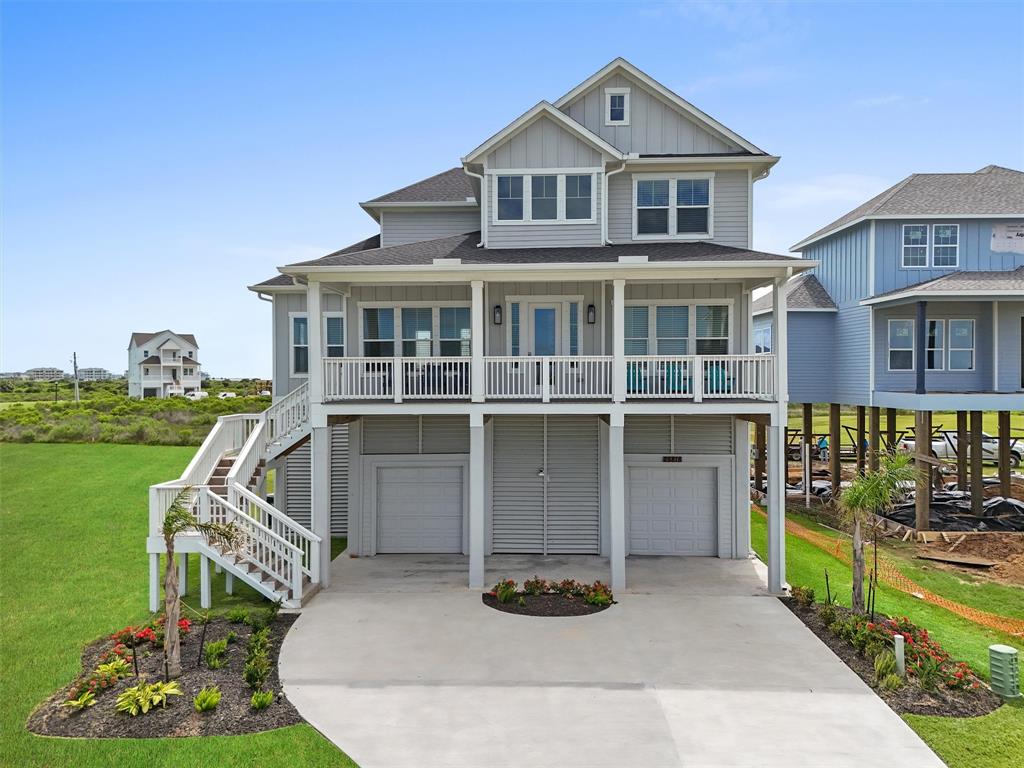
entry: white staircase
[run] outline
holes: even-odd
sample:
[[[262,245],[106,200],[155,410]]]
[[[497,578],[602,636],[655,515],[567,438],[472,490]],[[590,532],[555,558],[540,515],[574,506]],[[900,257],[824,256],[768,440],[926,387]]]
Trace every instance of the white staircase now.
[[[198,520],[233,523],[240,536],[238,542],[230,548],[213,544],[197,533],[182,534],[175,543],[178,553],[196,552],[273,601],[280,601],[284,607],[297,608],[319,589],[321,538],[284,514],[259,495],[268,461],[280,456],[309,438],[310,425],[308,385],[304,384],[260,413],[221,416],[179,479],[150,487],[150,527],[147,550],[151,557],[150,580],[150,610],[157,610],[159,603],[159,581],[154,576],[159,555],[165,551],[162,535],[163,517],[174,498],[188,487],[191,507]],[[209,607],[209,579],[205,578],[201,597],[202,607]]]

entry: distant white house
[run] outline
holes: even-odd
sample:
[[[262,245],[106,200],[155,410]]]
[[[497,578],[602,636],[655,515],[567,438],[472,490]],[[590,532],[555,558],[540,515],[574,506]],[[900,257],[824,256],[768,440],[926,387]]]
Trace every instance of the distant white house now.
[[[25,374],[21,372],[0,372],[0,380],[23,379],[25,376]]]
[[[201,375],[197,344],[194,335],[175,333],[169,329],[153,333],[137,332],[132,334],[128,349],[128,393],[130,397],[141,398],[157,397],[164,398],[176,395],[182,395],[201,389]]]
[[[116,378],[115,374],[106,369],[98,367],[85,367],[78,370],[78,377],[80,381],[95,381],[110,380]]]
[[[23,378],[30,380],[41,381],[51,381],[64,378],[66,374],[63,370],[55,367],[38,367],[24,371]]]

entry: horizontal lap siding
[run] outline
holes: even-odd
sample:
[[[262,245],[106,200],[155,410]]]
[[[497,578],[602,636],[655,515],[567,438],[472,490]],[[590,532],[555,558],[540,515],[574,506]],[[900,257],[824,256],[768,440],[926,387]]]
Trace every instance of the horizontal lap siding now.
[[[543,551],[544,487],[538,471],[543,465],[544,437],[544,416],[496,417],[493,429],[492,533],[494,553],[537,553]]]
[[[470,449],[470,442],[468,417],[462,416],[436,415],[426,415],[422,417],[422,453],[427,454],[468,454]]]
[[[626,74],[615,73],[591,87],[563,108],[569,116],[622,151],[643,154],[689,154],[730,152],[739,149],[737,145],[705,130],[675,107]],[[605,126],[605,95],[603,90],[608,87],[630,87],[630,124],[626,126]]]
[[[1022,382],[1022,341],[1021,336],[1024,323],[1024,302],[999,302],[998,309],[998,387],[999,391],[1014,392],[1024,389],[1024,382]]]
[[[463,416],[435,415],[418,416],[412,415],[402,416],[368,416],[363,418],[362,435],[362,455],[399,454],[465,454],[469,452],[469,433],[468,418]]]
[[[481,229],[480,210],[467,211],[449,211],[443,210],[421,211],[382,211],[380,220],[381,232],[381,246],[385,247],[426,240],[441,238],[477,231]]]
[[[797,403],[817,403],[832,402],[835,375],[830,362],[835,350],[836,312],[789,312],[788,317],[788,384],[790,401]]]

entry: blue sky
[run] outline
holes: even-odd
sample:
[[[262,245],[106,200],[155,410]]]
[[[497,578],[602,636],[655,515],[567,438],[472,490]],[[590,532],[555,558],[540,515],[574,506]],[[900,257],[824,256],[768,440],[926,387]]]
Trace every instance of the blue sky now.
[[[778,252],[911,172],[972,171],[991,163],[1024,169],[1024,57],[1018,32],[1024,25],[1022,3],[742,3],[481,4],[201,3],[54,4],[5,2],[2,9],[2,325],[0,370],[20,370],[40,364],[67,367],[76,349],[80,363],[124,371],[130,331],[170,328],[197,334],[204,368],[215,375],[270,375],[270,311],[244,286],[272,276],[278,264],[316,257],[373,233],[374,225],[357,203],[458,164],[458,158],[541,99],[553,100],[620,54],[763,149],[783,157],[768,179],[755,185],[755,247]]]

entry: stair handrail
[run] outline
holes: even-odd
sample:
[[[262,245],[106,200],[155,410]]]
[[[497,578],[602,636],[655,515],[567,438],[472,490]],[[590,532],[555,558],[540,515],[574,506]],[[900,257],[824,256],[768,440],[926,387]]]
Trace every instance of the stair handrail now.
[[[279,535],[252,516],[242,511],[228,500],[219,496],[207,487],[200,489],[200,519],[207,521],[213,520],[224,523],[234,523],[244,539],[244,550],[232,549],[282,584],[287,585],[294,600],[301,600],[303,570],[302,563],[303,555],[302,550]],[[225,513],[222,517],[214,511],[215,506],[222,507]]]
[[[264,526],[300,550],[303,554],[302,563],[303,573],[310,578],[311,583],[320,583],[320,546],[323,538],[306,528],[240,483],[228,485],[229,499],[235,507],[253,517]]]
[[[217,422],[208,434],[192,459],[179,478],[179,482],[188,485],[198,485],[205,484],[223,455],[228,452],[242,448],[254,425],[260,420],[260,414],[233,414],[218,417]]]
[[[235,482],[247,487],[252,480],[269,442],[267,438],[267,423],[262,414],[260,418],[239,450],[225,480],[226,486],[230,489]]]
[[[273,403],[263,413],[264,418],[268,423],[268,443],[286,434],[310,420],[310,407],[309,386],[308,382],[304,382],[286,395]]]

